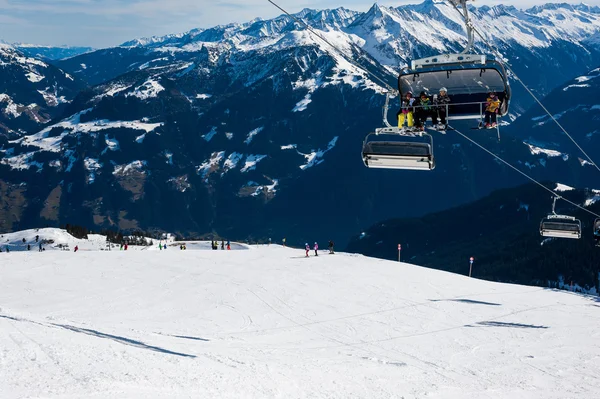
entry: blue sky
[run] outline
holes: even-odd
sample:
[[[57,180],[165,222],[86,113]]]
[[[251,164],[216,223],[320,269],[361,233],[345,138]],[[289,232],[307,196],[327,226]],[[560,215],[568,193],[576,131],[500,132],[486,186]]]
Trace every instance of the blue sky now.
[[[21,42],[48,45],[71,45],[90,46],[99,48],[113,46],[135,38],[184,32],[194,28],[204,28],[232,22],[245,22],[257,17],[266,18],[275,17],[281,13],[266,0],[0,0],[0,39],[9,42]],[[291,12],[296,12],[305,7],[318,9],[344,7],[359,11],[367,11],[374,1],[356,0],[277,0],[276,2]],[[558,1],[530,0],[478,0],[477,5],[511,4],[521,8],[526,8],[532,5]],[[397,0],[395,1],[378,1],[382,5],[397,6],[404,3],[419,3],[421,0]],[[585,4],[600,5],[600,0],[586,0]],[[562,0],[569,3],[573,0]]]

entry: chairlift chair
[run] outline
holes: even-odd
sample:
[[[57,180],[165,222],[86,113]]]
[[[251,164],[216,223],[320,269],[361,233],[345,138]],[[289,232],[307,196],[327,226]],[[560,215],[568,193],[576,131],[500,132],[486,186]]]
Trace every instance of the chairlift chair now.
[[[581,239],[581,222],[574,217],[562,215],[549,215],[543,219],[540,225],[540,234],[544,237],[564,238]]]
[[[447,120],[479,119],[483,123],[486,99],[489,92],[496,92],[501,103],[498,114],[499,118],[508,114],[511,92],[505,68],[499,61],[487,59],[486,55],[476,54],[473,47],[474,39],[473,26],[468,13],[467,0],[448,0],[457,6],[462,6],[468,41],[467,45],[461,53],[455,54],[443,54],[411,61],[410,68],[403,69],[398,78],[398,89],[401,97],[408,91],[415,93],[424,92],[436,92],[443,87],[447,88],[448,94],[453,102],[446,106]]]
[[[542,220],[540,224],[540,233],[542,237],[563,238],[580,239],[582,234],[581,221],[571,216],[555,214],[555,205],[556,201],[560,197],[555,197],[553,202],[552,213]]]
[[[383,109],[383,122],[386,127],[375,129],[374,133],[369,133],[364,140],[362,150],[362,157],[364,165],[370,168],[402,169],[409,170],[433,170],[435,166],[433,151],[433,137],[425,132],[419,131],[415,131],[391,126],[387,119],[387,115],[389,108],[390,93],[388,94]],[[386,140],[379,139],[379,136],[386,136]]]
[[[373,133],[367,135],[363,144],[362,156],[365,166],[372,168],[402,169],[409,170],[434,170],[435,164],[433,153],[433,139],[431,135],[421,132],[408,133],[398,128],[384,128],[378,129]],[[396,139],[376,140],[372,140],[381,135],[385,135]],[[428,142],[423,142],[422,139],[428,138]]]

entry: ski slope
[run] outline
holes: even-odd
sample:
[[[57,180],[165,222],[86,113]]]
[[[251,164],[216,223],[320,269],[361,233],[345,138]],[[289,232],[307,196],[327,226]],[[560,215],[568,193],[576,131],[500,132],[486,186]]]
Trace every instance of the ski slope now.
[[[487,282],[406,264],[343,254],[304,258],[304,251],[271,245],[232,251],[82,251],[13,252],[0,254],[0,398],[324,398],[504,398],[597,398],[600,390],[600,303],[597,298],[539,288]]]

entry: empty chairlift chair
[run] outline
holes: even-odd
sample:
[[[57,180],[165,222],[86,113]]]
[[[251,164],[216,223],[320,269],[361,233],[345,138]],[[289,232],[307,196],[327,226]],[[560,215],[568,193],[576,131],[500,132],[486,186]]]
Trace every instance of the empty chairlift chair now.
[[[540,233],[543,237],[564,238],[581,239],[581,222],[574,217],[562,215],[549,215],[543,219],[540,225]]]
[[[555,207],[556,201],[560,197],[555,197],[553,202],[552,213],[542,220],[540,224],[540,233],[543,237],[564,238],[580,239],[582,231],[581,225],[581,221],[571,216],[561,215],[555,214]]]
[[[399,130],[393,128],[389,129],[379,129],[374,133],[369,134],[365,139],[362,152],[362,156],[365,166],[372,168],[400,169],[411,170],[431,170],[435,168],[435,163],[433,153],[433,139],[429,134],[423,133],[393,133]],[[389,137],[384,140],[378,140],[379,135],[385,135]],[[423,139],[429,140],[423,143]]]

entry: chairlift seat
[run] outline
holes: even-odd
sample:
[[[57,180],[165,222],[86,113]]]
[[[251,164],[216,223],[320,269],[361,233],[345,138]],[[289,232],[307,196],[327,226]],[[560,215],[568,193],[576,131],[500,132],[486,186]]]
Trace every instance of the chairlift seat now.
[[[363,147],[363,160],[366,166],[372,168],[404,169],[413,170],[432,170],[435,166],[431,145],[429,143],[415,142],[374,141],[365,143]]]
[[[581,238],[581,222],[573,217],[560,215],[549,215],[547,218],[543,219],[540,225],[540,234],[544,237],[566,238],[579,239]]]

